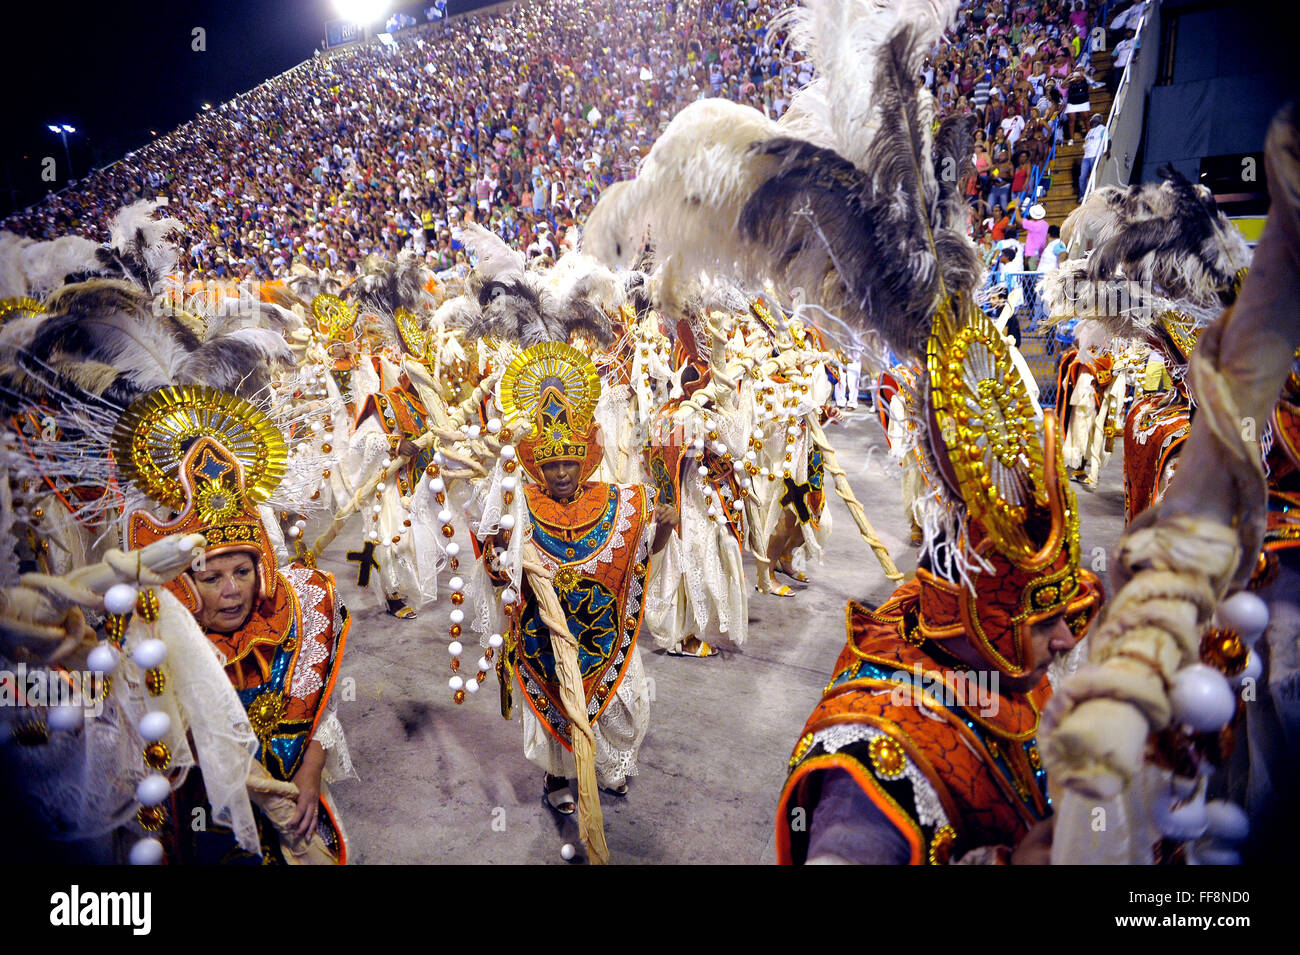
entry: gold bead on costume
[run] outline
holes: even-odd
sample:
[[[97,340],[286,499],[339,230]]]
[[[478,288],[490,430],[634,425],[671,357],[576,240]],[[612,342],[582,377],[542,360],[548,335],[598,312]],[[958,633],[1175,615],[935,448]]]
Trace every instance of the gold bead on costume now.
[[[903,748],[898,742],[887,736],[879,736],[872,739],[868,746],[868,753],[874,770],[882,779],[894,779],[901,775],[906,767],[906,758]]]

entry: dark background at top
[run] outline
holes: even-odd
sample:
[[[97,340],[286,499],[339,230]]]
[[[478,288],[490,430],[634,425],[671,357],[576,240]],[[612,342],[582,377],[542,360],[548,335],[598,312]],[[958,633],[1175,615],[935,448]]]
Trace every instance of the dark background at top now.
[[[0,22],[4,52],[0,59],[0,217],[32,203],[52,187],[38,178],[44,156],[56,157],[59,189],[65,181],[63,142],[46,125],[67,123],[78,130],[68,138],[76,177],[114,161],[151,139],[150,129],[162,135],[194,117],[205,101],[216,105],[309,58],[323,43],[325,21],[338,18],[332,0],[130,0],[110,3],[21,3],[9,6]],[[487,0],[449,0],[449,14],[489,5]],[[206,52],[191,51],[193,27],[206,29]],[[421,18],[423,4],[399,3],[390,6]]]

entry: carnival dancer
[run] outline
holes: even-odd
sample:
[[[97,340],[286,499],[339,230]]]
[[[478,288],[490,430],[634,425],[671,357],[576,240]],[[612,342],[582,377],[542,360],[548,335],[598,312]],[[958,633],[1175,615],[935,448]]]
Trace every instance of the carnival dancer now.
[[[295,564],[281,569],[255,503],[272,492],[284,467],[284,437],[251,405],[202,387],[155,391],[134,403],[118,422],[116,448],[123,473],[161,504],[170,504],[180,512],[162,521],[145,508],[127,515],[127,541],[138,548],[175,533],[199,533],[207,539],[201,558],[167,587],[193,615],[224,662],[227,675],[243,704],[257,742],[257,775],[291,786],[249,781],[256,797],[261,859],[238,846],[229,831],[213,825],[197,831],[188,826],[189,812],[181,814],[173,836],[181,860],[193,862],[282,862],[292,864],[341,864],[347,860],[346,838],[327,785],[352,774],[351,762],[333,704],[333,689],[351,621],[329,573]],[[210,421],[205,412],[220,406],[219,427],[198,428],[173,474],[160,471],[150,451],[183,420]],[[189,807],[207,802],[200,779],[192,779],[178,796]]]
[[[1161,182],[1099,189],[1066,219],[1061,233],[1070,246],[1091,249],[1087,259],[1072,259],[1045,277],[1041,291],[1051,322],[1079,319],[1075,334],[1099,348],[1118,354],[1131,344],[1149,346],[1162,359],[1172,386],[1157,393],[1137,397],[1129,406],[1124,425],[1125,508],[1130,521],[1158,501],[1174,472],[1179,451],[1189,432],[1193,399],[1186,379],[1190,356],[1202,331],[1224,306],[1231,305],[1251,255],[1242,235],[1215,204],[1207,189],[1192,183],[1172,169],[1164,169]],[[1104,452],[1104,430],[1101,448],[1086,440],[1090,452]]]
[[[1090,363],[1082,359],[1075,349],[1063,356],[1056,400],[1058,420],[1065,422],[1064,456],[1069,475],[1080,480],[1091,490],[1097,486],[1101,469],[1110,458],[1115,437],[1122,433],[1121,423],[1126,405],[1129,369],[1108,352],[1095,356]]]
[[[569,629],[577,641],[583,696],[596,738],[596,776],[600,787],[617,796],[627,795],[629,776],[637,774],[637,754],[648,727],[650,701],[638,648],[650,555],[662,548],[678,517],[670,506],[657,507],[655,489],[641,485],[621,485],[588,480],[603,456],[593,414],[601,383],[592,361],[576,349],[558,342],[543,342],[520,353],[501,376],[500,401],[507,418],[523,414],[532,431],[518,444],[518,462],[531,481],[523,489],[532,540],[553,583]],[[556,813],[573,814],[576,804],[567,779],[574,775],[570,722],[565,713],[550,635],[536,594],[525,582],[519,612],[513,613],[506,651],[524,699],[525,756],[545,771],[544,800]],[[496,550],[505,551],[512,533],[508,528],[476,545],[494,579],[505,585]]]
[[[954,319],[938,319],[930,355],[930,391],[940,432],[965,435],[963,448],[952,449],[931,438],[933,480],[948,473],[968,512],[968,541],[976,560],[959,571],[956,564],[931,558],[878,609],[849,604],[848,643],[836,664],[830,684],[795,748],[777,819],[778,856],[784,862],[944,863],[950,861],[1004,861],[1025,859],[1050,841],[1050,800],[1036,740],[1039,712],[1051,689],[1046,678],[1052,655],[1073,649],[1100,600],[1100,585],[1079,563],[1078,514],[1062,464],[1055,418],[1048,414],[1039,433],[1028,392],[1018,378],[1005,341],[984,315],[973,311],[960,332]],[[1001,417],[973,415],[970,409],[987,380],[1006,390]],[[971,443],[988,450],[973,458],[962,452]]]
[[[654,413],[644,454],[646,471],[657,488],[660,505],[673,508],[679,516],[660,556],[654,561],[646,602],[646,616],[657,645],[670,655],[703,658],[718,655],[712,642],[723,636],[739,648],[747,638],[748,612],[742,549],[744,539],[742,493],[729,448],[740,443],[747,429],[739,408],[721,406],[706,390],[712,381],[711,363],[699,345],[689,321],[678,321],[674,352],[682,394],[663,403]]]
[[[824,424],[830,415],[830,387],[825,358],[827,354],[819,331],[811,326],[805,328],[799,319],[792,319],[788,326],[799,359],[790,376],[780,375],[774,380],[786,386],[784,406],[784,441],[773,439],[774,451],[784,452],[771,471],[781,470],[779,503],[783,509],[768,545],[768,554],[773,557],[772,569],[801,582],[807,582],[809,578],[802,568],[808,565],[810,556],[819,555],[832,529],[826,489],[826,472],[822,450],[810,436],[809,421]]]
[[[416,388],[405,362],[426,360],[430,341],[429,320],[434,303],[426,288],[432,277],[415,257],[403,254],[396,262],[377,262],[348,288],[346,294],[357,302],[362,318],[368,320],[377,349],[351,371],[356,415],[342,464],[348,486],[359,489],[384,462],[404,457],[406,464],[376,491],[377,498],[358,568],[358,585],[370,586],[380,593],[390,616],[410,620],[418,614],[413,604],[436,598],[438,573],[430,572],[434,559],[429,546],[418,547],[420,536],[410,512],[418,483],[434,452],[418,449],[414,443],[430,426],[427,399],[439,400],[432,390]]]
[[[856,831],[869,833],[847,855],[908,861],[945,860],[974,851],[986,858],[1018,844],[1049,812],[1043,777],[1033,765],[1042,664],[1036,652],[1075,643],[1099,597],[1090,575],[1078,568],[1077,515],[1061,466],[1054,418],[1042,422],[1004,336],[974,304],[981,277],[976,251],[967,236],[968,210],[955,183],[970,155],[970,123],[959,116],[931,124],[933,104],[917,79],[926,53],[952,23],[956,2],[855,7],[840,0],[809,0],[783,14],[779,25],[816,68],[817,80],[797,95],[779,125],[752,110],[713,99],[690,105],[672,120],[627,188],[598,204],[588,228],[611,256],[648,227],[656,238],[656,253],[688,273],[730,273],[793,298],[797,290],[857,332],[873,334],[915,370],[924,392],[915,396],[905,446],[920,450],[928,481],[915,509],[923,534],[918,579],[881,610],[842,656],[836,680],[797,746],[777,822],[778,854],[787,861],[806,857],[809,817],[817,828],[820,777],[838,764],[877,815],[863,814]],[[963,665],[1019,681],[982,714],[965,699],[950,706],[926,689],[928,680],[952,681]]]
[[[800,581],[809,580],[803,569],[809,556],[818,555],[830,531],[823,447],[814,439],[814,432],[824,440],[819,427],[828,410],[831,386],[823,364],[831,355],[815,347],[816,335],[807,333],[799,320],[790,320],[784,328],[778,327],[766,302],[754,301],[749,309],[766,332],[749,347],[750,357],[762,356],[756,376],[746,376],[739,384],[739,405],[744,411],[749,430],[743,456],[749,484],[742,483],[749,542],[757,560],[757,592],[790,597],[794,590],[774,578],[774,570]]]
[[[909,542],[914,546],[920,546],[923,538],[915,507],[916,502],[923,497],[925,485],[924,470],[907,459],[918,452],[908,443],[909,420],[913,420],[916,411],[908,409],[908,397],[918,394],[916,373],[908,365],[899,364],[881,372],[877,379],[874,398],[877,415],[884,429],[889,448],[889,458],[902,468],[901,485],[903,512],[910,528]]]

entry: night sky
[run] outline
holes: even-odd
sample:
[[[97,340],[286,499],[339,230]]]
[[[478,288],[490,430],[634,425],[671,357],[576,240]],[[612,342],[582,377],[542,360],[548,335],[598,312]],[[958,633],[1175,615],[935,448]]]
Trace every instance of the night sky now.
[[[206,101],[216,105],[309,58],[322,43],[325,21],[338,17],[332,0],[132,0],[109,3],[19,3],[5,9],[5,53],[0,62],[4,94],[0,107],[4,132],[0,145],[0,217],[33,202],[52,187],[39,179],[43,157],[55,156],[60,189],[66,174],[62,141],[46,125],[68,123],[78,130],[68,138],[74,174],[79,178],[90,168],[106,165],[149,140],[151,129],[163,134],[192,118]],[[206,52],[192,51],[194,27],[206,29]],[[482,6],[481,0],[451,0],[451,12]],[[394,7],[416,12],[422,4],[398,3]]]

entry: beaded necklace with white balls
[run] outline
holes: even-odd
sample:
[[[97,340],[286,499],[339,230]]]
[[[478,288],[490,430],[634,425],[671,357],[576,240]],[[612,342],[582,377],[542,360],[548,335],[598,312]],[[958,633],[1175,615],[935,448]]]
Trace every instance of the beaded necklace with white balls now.
[[[159,597],[153,588],[138,589],[131,584],[119,583],[109,588],[103,599],[108,616],[106,624],[107,640],[90,652],[87,662],[90,671],[104,674],[102,685],[104,698],[110,691],[112,676],[123,662],[123,646],[133,611],[144,624],[144,635],[131,641],[130,658],[141,675],[132,681],[142,684],[147,692],[146,703],[157,700],[167,689],[167,677],[162,667],[167,655],[167,646],[157,635]],[[162,863],[165,854],[162,842],[156,836],[167,822],[166,802],[171,794],[171,781],[162,773],[171,766],[172,752],[166,741],[172,730],[171,717],[153,704],[137,723],[137,730],[144,742],[142,760],[150,771],[136,786],[137,809],[136,821],[147,834],[132,845],[128,856],[132,864],[149,865]]]
[[[451,604],[448,651],[452,674],[448,681],[454,703],[463,704],[468,696],[476,693],[486,678],[494,657],[505,643],[501,633],[492,633],[488,639],[488,644],[477,662],[477,673],[468,679],[461,676],[461,655],[464,649],[461,639],[464,620],[465,581],[457,574],[449,582]],[[445,550],[449,558],[449,567],[454,572],[459,569],[459,544],[454,540],[455,528],[451,522],[453,514],[446,506],[446,485],[440,474],[441,457],[440,453],[426,471],[432,480],[431,486],[438,504],[442,506],[437,518],[442,522],[441,533],[447,541]],[[499,453],[506,476],[501,481],[504,506],[512,505],[517,486],[515,448],[508,443],[512,436],[508,428],[503,430],[501,419],[493,417],[486,424],[486,431],[504,441]],[[499,520],[504,540],[508,541],[514,526],[514,516],[506,512]],[[502,595],[503,609],[509,617],[514,614],[515,594],[508,586]],[[480,437],[481,429],[476,425],[465,425],[460,429],[469,441]]]

